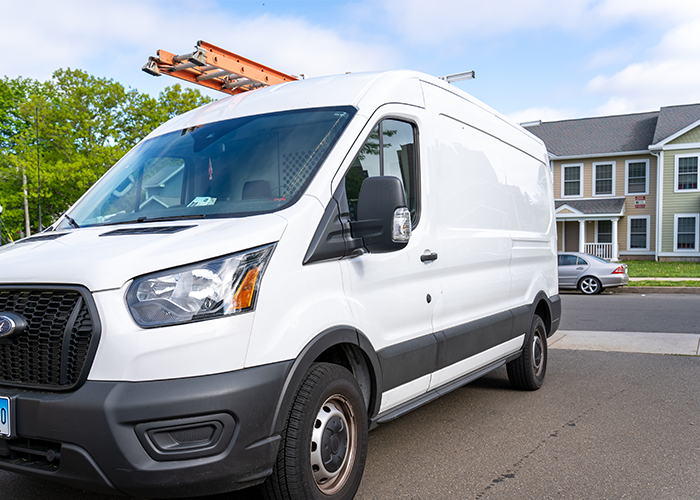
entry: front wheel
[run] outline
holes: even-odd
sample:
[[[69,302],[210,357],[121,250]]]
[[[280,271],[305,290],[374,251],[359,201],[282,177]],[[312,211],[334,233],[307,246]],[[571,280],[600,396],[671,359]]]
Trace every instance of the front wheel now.
[[[602,290],[602,285],[600,281],[596,278],[592,276],[587,276],[582,279],[579,284],[579,290],[583,293],[587,295],[592,295],[600,293]]]
[[[526,336],[525,343],[521,356],[507,364],[507,372],[510,383],[514,388],[524,390],[536,390],[540,388],[544,381],[547,363],[547,334],[545,324],[539,315],[534,315],[530,328]]]
[[[294,401],[280,445],[277,462],[263,489],[267,498],[277,500],[351,500],[359,487],[364,468],[367,449],[367,416],[363,397],[357,381],[347,369],[339,365],[320,363],[312,366],[307,373]]]

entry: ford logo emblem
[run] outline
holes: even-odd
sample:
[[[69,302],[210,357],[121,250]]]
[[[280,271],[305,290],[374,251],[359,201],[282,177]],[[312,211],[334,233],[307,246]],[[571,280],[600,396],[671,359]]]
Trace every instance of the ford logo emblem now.
[[[27,320],[23,317],[17,314],[6,312],[0,312],[0,340],[16,338],[23,333],[27,326]]]

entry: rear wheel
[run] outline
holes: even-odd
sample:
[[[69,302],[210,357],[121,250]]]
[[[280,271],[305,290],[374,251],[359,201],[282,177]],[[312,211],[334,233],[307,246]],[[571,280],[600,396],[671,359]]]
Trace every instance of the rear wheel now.
[[[364,401],[358,383],[348,370],[338,365],[322,363],[313,365],[308,371],[293,403],[272,476],[267,479],[263,489],[267,498],[277,500],[352,500],[359,486],[365,465],[367,445],[367,417]]]
[[[547,334],[545,325],[540,316],[536,315],[533,318],[530,329],[527,333],[523,350],[520,357],[506,364],[509,381],[514,388],[524,390],[535,390],[539,389],[544,381],[547,363]]]
[[[600,281],[595,277],[591,276],[587,276],[582,279],[579,283],[579,290],[583,293],[589,295],[599,294],[602,290],[602,285]]]

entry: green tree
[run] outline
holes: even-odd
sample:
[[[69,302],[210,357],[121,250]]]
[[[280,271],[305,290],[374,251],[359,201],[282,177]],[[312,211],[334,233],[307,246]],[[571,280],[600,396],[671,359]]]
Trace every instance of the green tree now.
[[[50,81],[40,82],[21,78],[0,80],[0,203],[3,207],[3,242],[25,230],[24,178],[26,182],[31,232],[37,231],[39,226],[39,172],[41,185],[41,210],[43,227],[48,226],[67,209],[126,152],[167,119],[213,100],[194,89],[183,89],[177,84],[163,90],[157,99],[133,89],[126,90],[121,84],[110,79],[94,77],[81,70],[62,69],[55,72]]]

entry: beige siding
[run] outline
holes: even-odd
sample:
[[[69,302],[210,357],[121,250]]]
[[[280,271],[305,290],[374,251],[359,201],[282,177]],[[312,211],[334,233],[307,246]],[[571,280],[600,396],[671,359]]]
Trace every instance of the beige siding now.
[[[615,194],[611,197],[625,197],[625,216],[618,221],[618,233],[619,251],[624,252],[628,251],[628,231],[627,216],[650,216],[649,239],[650,251],[655,251],[656,233],[656,198],[657,188],[656,183],[657,161],[655,156],[649,154],[643,155],[589,158],[581,160],[557,160],[553,162],[553,171],[554,193],[555,199],[564,200],[597,199],[606,198],[602,196],[593,196],[593,163],[615,163]],[[649,190],[645,197],[645,208],[637,208],[635,201],[635,195],[625,195],[626,189],[626,162],[647,160],[649,164]],[[583,178],[583,192],[581,197],[562,197],[562,165],[572,165],[574,164],[583,164],[582,174]],[[595,223],[586,223],[586,243],[595,243]]]
[[[669,142],[669,144],[679,144],[696,143],[700,143],[700,125],[682,135],[674,140]]]
[[[618,222],[618,227],[620,246],[620,251],[633,251],[628,249],[628,224],[627,217],[633,216],[650,216],[649,231],[649,251],[655,251],[656,243],[656,219],[657,197],[657,158],[652,155],[636,156],[624,157],[620,174],[621,190],[619,191],[623,196],[625,192],[625,174],[627,161],[644,160],[649,160],[649,187],[648,194],[645,195],[645,208],[637,208],[636,201],[636,195],[627,195],[625,203],[625,216]]]
[[[700,192],[695,191],[675,193],[675,159],[677,154],[691,154],[695,153],[700,154],[700,149],[688,149],[686,150],[664,151],[663,191],[664,191],[663,206],[663,217],[662,252],[672,252],[675,250],[673,246],[674,240],[674,215],[682,213],[695,214],[700,213]]]

